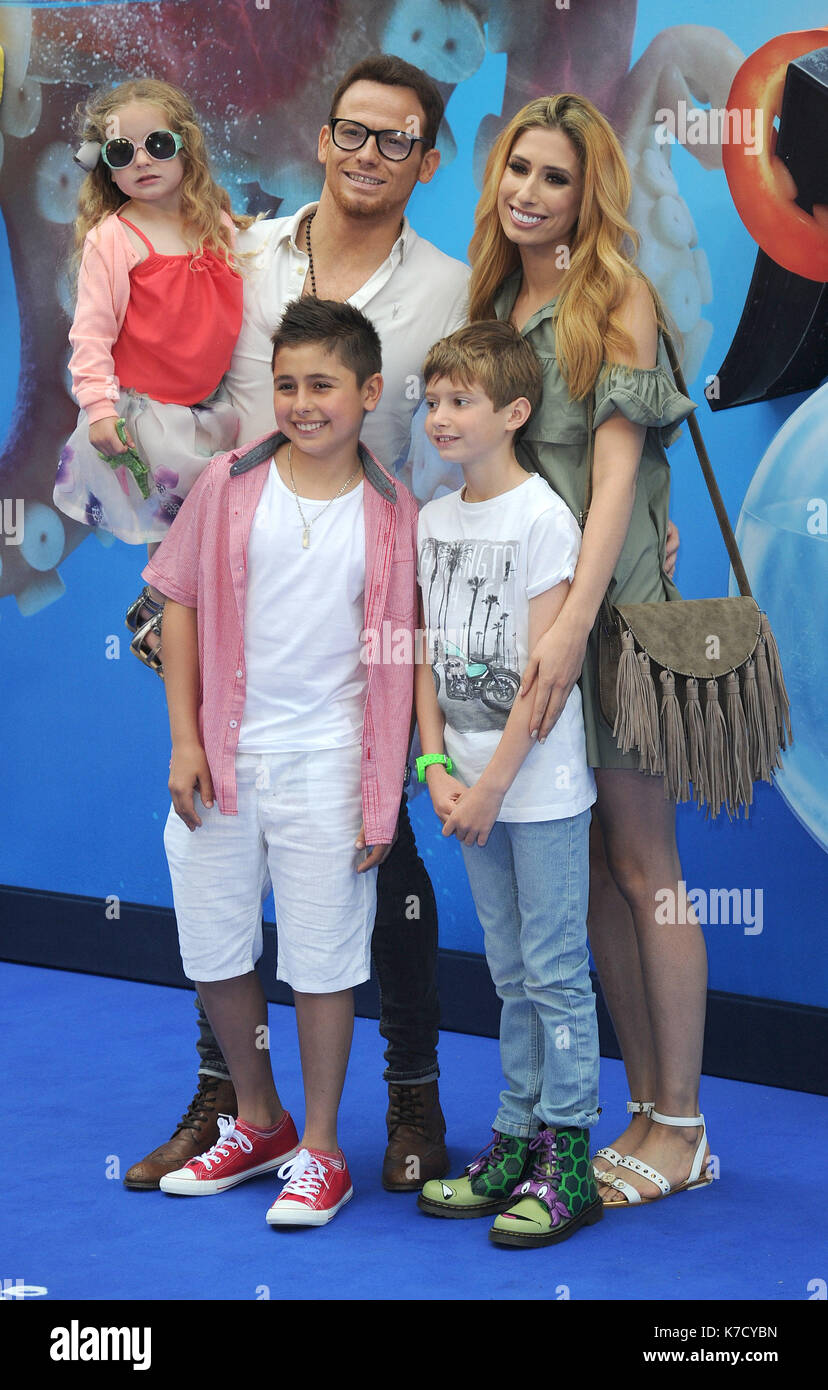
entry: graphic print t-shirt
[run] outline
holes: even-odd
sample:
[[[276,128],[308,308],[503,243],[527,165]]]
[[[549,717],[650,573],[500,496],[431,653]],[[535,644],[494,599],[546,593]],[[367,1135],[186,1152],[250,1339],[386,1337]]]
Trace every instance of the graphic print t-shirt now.
[[[479,777],[495,752],[520,685],[521,675],[529,657],[529,600],[574,575],[580,544],[580,532],[568,508],[541,477],[532,474],[515,489],[484,502],[466,503],[459,490],[430,502],[421,510],[418,533],[418,575],[423,599],[427,652],[445,722],[444,743],[460,780],[471,786]],[[595,801],[595,781],[586,761],[580,690],[576,685],[546,743],[533,745],[503,802],[498,819],[511,822],[556,819],[579,814]]]

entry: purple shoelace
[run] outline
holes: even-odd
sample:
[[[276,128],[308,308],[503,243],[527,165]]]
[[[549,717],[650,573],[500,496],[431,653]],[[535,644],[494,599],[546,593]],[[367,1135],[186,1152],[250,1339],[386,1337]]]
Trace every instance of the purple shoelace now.
[[[503,1136],[498,1132],[494,1131],[492,1140],[488,1146],[467,1165],[466,1172],[469,1177],[476,1176],[491,1166],[498,1163],[504,1156],[503,1149]]]
[[[561,1177],[558,1165],[558,1157],[555,1130],[541,1130],[535,1138],[530,1141],[529,1148],[535,1155],[530,1178],[517,1185],[511,1195],[516,1198],[532,1195],[542,1201],[549,1212],[553,1227],[571,1216],[568,1208],[558,1193]]]

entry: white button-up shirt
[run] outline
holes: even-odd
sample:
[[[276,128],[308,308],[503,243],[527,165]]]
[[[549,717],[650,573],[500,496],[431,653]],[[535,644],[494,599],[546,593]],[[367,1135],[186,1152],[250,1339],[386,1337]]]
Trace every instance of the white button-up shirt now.
[[[420,237],[404,218],[402,230],[388,257],[348,302],[366,313],[379,333],[382,345],[384,391],[377,410],[366,416],[361,437],[389,471],[400,473],[408,458],[412,416],[422,396],[421,366],[431,345],[466,322],[468,268]],[[310,203],[290,217],[260,221],[239,234],[236,245],[239,253],[256,252],[242,263],[245,280],[243,324],[224,384],[241,418],[240,443],[253,439],[274,430],[271,339],[288,302],[300,296],[308,269],[307,252],[295,242],[300,223],[318,204]]]

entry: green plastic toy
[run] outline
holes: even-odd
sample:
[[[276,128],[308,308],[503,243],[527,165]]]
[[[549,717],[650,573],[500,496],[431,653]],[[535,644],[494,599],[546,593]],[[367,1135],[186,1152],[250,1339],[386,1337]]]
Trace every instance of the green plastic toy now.
[[[116,455],[111,455],[98,451],[101,458],[108,462],[114,470],[124,464],[134,477],[144,499],[149,497],[151,489],[147,466],[132,447],[127,447],[126,452]],[[116,422],[116,433],[123,444],[127,445],[125,418],[121,417]]]

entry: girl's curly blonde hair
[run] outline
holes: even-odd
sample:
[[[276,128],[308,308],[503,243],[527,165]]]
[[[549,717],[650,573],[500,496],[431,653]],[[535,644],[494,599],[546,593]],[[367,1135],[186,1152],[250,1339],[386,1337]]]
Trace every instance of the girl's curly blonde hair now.
[[[172,131],[183,139],[180,154],[184,167],[180,191],[180,209],[183,222],[196,238],[199,252],[209,249],[222,254],[235,268],[230,229],[221,218],[224,212],[238,229],[246,228],[256,219],[233,212],[227,191],[213,180],[203,134],[192,103],[182,91],[171,84],[151,78],[139,78],[94,94],[76,110],[78,138],[83,142],[94,141],[102,144],[117,133],[117,111],[130,102],[145,102],[161,108]],[[128,200],[115,183],[106,164],[102,158],[81,184],[75,230],[75,263],[77,267],[87,233]]]

